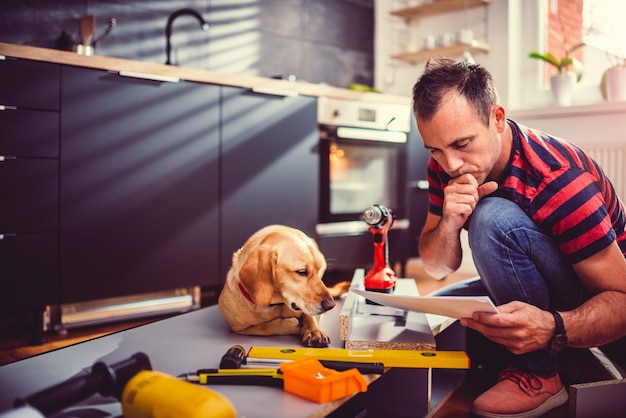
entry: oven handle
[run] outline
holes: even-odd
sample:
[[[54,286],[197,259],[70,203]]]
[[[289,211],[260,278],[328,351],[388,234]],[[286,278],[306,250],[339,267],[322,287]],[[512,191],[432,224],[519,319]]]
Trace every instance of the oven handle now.
[[[395,131],[386,131],[346,127],[338,127],[336,131],[336,135],[338,138],[347,139],[361,140],[385,142],[396,143],[407,143],[407,135],[405,132]]]
[[[424,190],[429,190],[429,185],[428,180],[415,180],[417,181],[412,181],[408,183],[408,187],[411,189]]]
[[[333,222],[316,224],[316,234],[319,236],[346,236],[359,235],[369,231],[369,226],[363,221],[343,221],[339,222]],[[409,228],[411,222],[407,219],[395,219],[390,229],[395,230],[404,230]]]

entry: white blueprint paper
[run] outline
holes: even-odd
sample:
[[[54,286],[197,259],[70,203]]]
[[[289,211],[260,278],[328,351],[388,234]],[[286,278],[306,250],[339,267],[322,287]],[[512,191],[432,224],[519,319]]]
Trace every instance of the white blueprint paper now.
[[[427,297],[397,295],[386,293],[360,290],[355,288],[350,288],[351,291],[372,301],[383,305],[405,310],[447,316],[453,318],[471,317],[473,313],[478,311],[483,312],[498,313],[498,311],[489,298],[485,296],[449,296]]]

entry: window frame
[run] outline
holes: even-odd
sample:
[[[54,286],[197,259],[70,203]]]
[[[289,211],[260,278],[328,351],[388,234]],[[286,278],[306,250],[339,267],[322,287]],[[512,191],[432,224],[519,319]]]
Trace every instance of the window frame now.
[[[511,38],[510,47],[512,51],[521,51],[522,58],[518,60],[519,65],[511,64],[509,92],[510,91],[508,107],[512,110],[526,110],[548,108],[555,108],[556,104],[549,86],[544,85],[545,62],[527,57],[531,51],[544,52],[546,25],[549,2],[545,0],[509,0],[509,7],[510,19],[519,19],[520,23],[513,28],[514,33],[508,33]],[[600,77],[597,81],[589,84],[578,84],[572,106],[595,105],[605,103],[600,90]]]

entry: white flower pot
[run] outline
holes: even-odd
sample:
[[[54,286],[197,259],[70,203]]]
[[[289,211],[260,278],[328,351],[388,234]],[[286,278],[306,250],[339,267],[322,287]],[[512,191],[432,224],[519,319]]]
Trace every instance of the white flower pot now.
[[[571,71],[559,73],[552,76],[550,79],[551,90],[556,101],[559,106],[568,106],[572,104],[574,96],[574,93],[577,82],[576,74]]]
[[[621,66],[619,67],[612,67],[606,71],[606,99],[609,101],[626,101],[626,67]]]

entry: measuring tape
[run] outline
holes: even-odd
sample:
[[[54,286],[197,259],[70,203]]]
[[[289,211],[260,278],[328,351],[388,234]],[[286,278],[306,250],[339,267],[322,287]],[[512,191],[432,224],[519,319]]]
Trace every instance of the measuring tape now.
[[[294,360],[306,357],[313,357],[319,360],[340,361],[346,361],[363,363],[380,362],[386,367],[423,368],[437,368],[470,369],[470,360],[467,354],[461,351],[432,351],[410,350],[392,350],[376,349],[356,350],[333,348],[288,348],[252,346],[247,353],[247,358],[249,362],[259,359]]]

